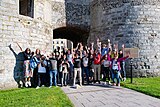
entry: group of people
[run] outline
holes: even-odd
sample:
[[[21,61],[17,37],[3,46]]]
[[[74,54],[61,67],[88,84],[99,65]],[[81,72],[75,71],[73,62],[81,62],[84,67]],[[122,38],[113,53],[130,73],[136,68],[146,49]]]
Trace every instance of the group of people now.
[[[81,86],[85,84],[92,84],[97,82],[100,84],[102,79],[104,84],[107,84],[117,86],[115,85],[120,86],[120,80],[126,80],[125,64],[124,60],[128,58],[129,54],[126,56],[123,55],[124,45],[122,45],[122,49],[120,51],[114,44],[114,48],[112,49],[111,45],[110,40],[107,40],[108,44],[101,44],[101,43],[98,38],[96,44],[92,43],[87,47],[88,46],[83,46],[82,43],[78,43],[76,48],[72,49],[68,49],[64,47],[63,51],[60,51],[60,48],[56,49],[51,53],[47,54],[41,54],[40,50],[38,49],[37,48],[35,52],[33,52],[28,48],[22,53],[24,53],[24,57],[25,59],[23,64],[24,78],[24,86],[26,87],[35,86],[37,90],[39,88],[42,86],[47,86],[50,88],[53,86],[57,86],[57,84],[61,84],[59,85],[64,86],[70,85],[74,87],[77,87],[78,82],[80,87]],[[22,49],[18,43],[16,44],[20,47],[21,51]],[[116,77],[116,82],[115,80]]]

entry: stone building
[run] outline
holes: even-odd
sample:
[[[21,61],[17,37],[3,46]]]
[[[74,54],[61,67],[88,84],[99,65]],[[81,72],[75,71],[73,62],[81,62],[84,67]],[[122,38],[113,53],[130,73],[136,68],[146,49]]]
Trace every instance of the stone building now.
[[[52,45],[53,41],[53,37],[55,38],[59,38],[59,33],[62,39],[63,38],[71,40],[76,43],[80,40],[82,43],[82,36],[80,35],[85,35],[89,36],[90,19],[89,12],[89,0],[33,0],[0,0],[0,62],[1,66],[0,67],[0,89],[15,87],[17,87],[20,80],[23,69],[23,57],[22,53],[17,44],[17,43],[22,47],[23,51],[28,47],[34,52],[38,47],[40,50],[53,51]],[[79,39],[74,40],[77,35]],[[53,35],[54,32],[54,37]]]
[[[7,88],[16,87],[20,79],[20,75],[22,71],[23,60],[22,56],[23,56],[19,48],[16,43],[17,41],[24,51],[28,46],[33,52],[37,48],[48,51],[53,51],[52,45],[53,39],[62,38],[71,40],[75,44],[79,42],[87,43],[87,38],[89,43],[96,40],[95,38],[99,37],[102,42],[106,42],[107,39],[111,39],[111,43],[118,43],[119,47],[123,42],[128,48],[134,47],[139,48],[139,58],[134,59],[135,64],[134,69],[134,76],[155,76],[160,75],[160,68],[159,64],[160,60],[160,45],[159,41],[160,15],[160,4],[159,0],[0,0],[0,65],[0,89]]]
[[[51,1],[49,0],[0,0],[0,65],[1,63],[0,70],[0,89],[3,88],[17,87],[17,82],[19,82],[21,71],[22,73],[23,57],[23,56],[21,51],[16,43],[17,42],[22,47],[23,51],[28,47],[33,51],[37,48],[44,50],[44,49],[52,51],[53,30],[52,23],[51,25],[52,20],[51,13]],[[11,48],[8,47],[11,46]]]
[[[60,50],[60,52],[62,52],[64,48],[69,49],[73,49],[73,42],[69,40],[65,39],[57,38],[59,39],[53,39],[53,52],[56,48],[57,50],[59,46]]]
[[[105,42],[108,39],[110,39],[112,43],[118,43],[120,47],[121,46],[123,42],[125,44],[127,48],[138,48],[139,50],[139,58],[134,59],[134,71],[133,69],[134,76],[142,77],[151,76],[160,76],[160,64],[159,66],[160,60],[160,28],[160,1],[158,0],[94,0],[91,5],[91,19],[90,36],[88,40],[89,41],[94,41],[97,36],[99,37],[101,41]]]

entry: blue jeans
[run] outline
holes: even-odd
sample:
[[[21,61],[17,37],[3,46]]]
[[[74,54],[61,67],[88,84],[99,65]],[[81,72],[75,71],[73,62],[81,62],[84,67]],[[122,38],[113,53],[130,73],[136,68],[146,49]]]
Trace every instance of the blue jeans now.
[[[117,80],[117,84],[121,83],[120,82],[120,78],[119,75],[120,77],[120,72],[118,70],[118,73],[114,73],[112,69],[112,80],[114,84],[115,82],[115,77]]]
[[[87,83],[89,83],[89,71],[88,67],[82,67],[82,82],[84,85],[84,72],[86,75]]]
[[[50,86],[52,86],[52,79],[55,87],[56,85],[57,87],[56,75],[57,77],[57,70],[53,70],[53,72],[51,69],[50,74]],[[53,81],[53,79],[54,79],[54,80]]]

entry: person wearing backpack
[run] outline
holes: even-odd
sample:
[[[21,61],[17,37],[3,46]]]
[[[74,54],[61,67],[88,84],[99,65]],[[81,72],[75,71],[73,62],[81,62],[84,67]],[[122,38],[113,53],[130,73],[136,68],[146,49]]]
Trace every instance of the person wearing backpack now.
[[[36,49],[34,56],[32,58],[35,58],[33,59],[34,61],[36,61],[35,66],[32,69],[33,70],[33,85],[34,85],[34,87],[36,87],[38,83],[38,65],[40,63],[41,53],[40,49]],[[35,60],[34,59],[35,59]]]
[[[51,88],[52,87],[52,83],[54,83],[54,86],[57,86],[57,78],[56,77],[57,77],[57,70],[59,70],[57,69],[57,61],[55,57],[55,53],[52,53],[52,56],[50,56],[49,61],[50,63],[49,63],[49,71],[50,71],[50,85],[49,88]],[[52,82],[53,81],[53,82]]]
[[[129,57],[129,53],[126,57],[118,58],[118,52],[116,51],[115,55],[114,53],[114,58],[111,59],[111,65],[112,77],[113,85],[116,86],[115,79],[116,77],[117,81],[117,86],[120,86],[120,73],[121,67],[120,66],[120,62],[128,58]]]

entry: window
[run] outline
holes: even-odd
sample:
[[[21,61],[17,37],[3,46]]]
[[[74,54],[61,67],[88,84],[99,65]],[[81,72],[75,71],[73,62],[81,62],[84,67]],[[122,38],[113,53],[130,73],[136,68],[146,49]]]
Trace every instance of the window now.
[[[59,41],[57,41],[57,44],[59,44]]]
[[[34,0],[19,0],[19,14],[31,17],[33,18],[34,14]]]
[[[63,41],[61,41],[61,44],[63,44]]]

